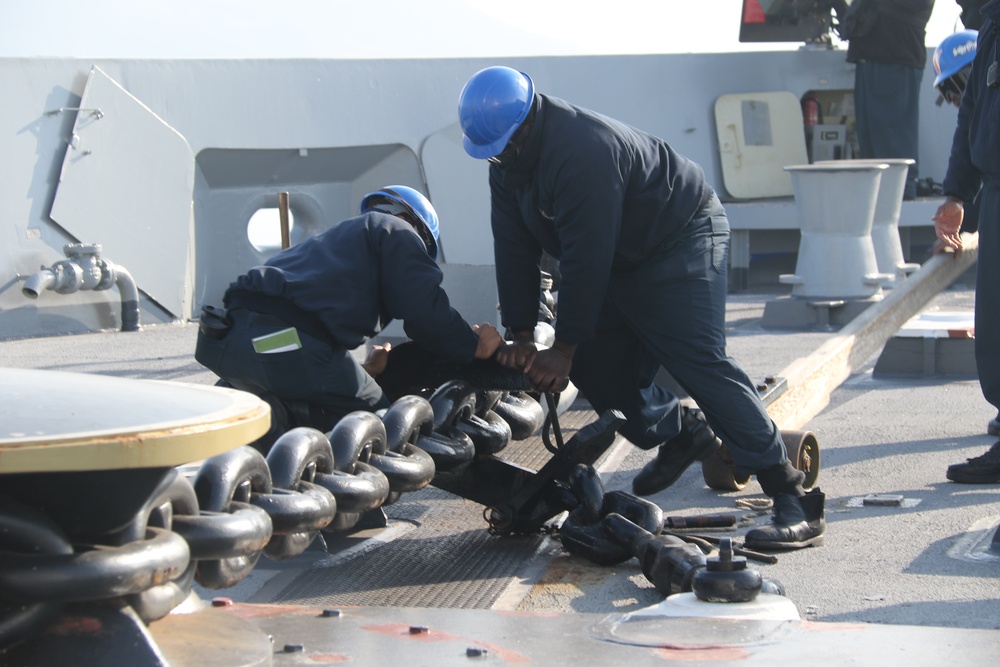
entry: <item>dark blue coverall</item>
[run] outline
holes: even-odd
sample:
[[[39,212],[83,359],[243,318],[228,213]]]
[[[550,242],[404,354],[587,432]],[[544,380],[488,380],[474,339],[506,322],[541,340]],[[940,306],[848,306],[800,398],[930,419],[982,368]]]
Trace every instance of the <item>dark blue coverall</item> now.
[[[598,413],[616,407],[628,418],[621,433],[637,446],[648,450],[677,435],[682,428],[679,398],[652,382],[661,364],[702,408],[711,427],[728,447],[738,470],[745,475],[782,463],[787,457],[780,436],[744,370],[725,353],[725,312],[729,226],[725,212],[698,165],[678,154],[666,142],[622,123],[550,96],[535,94],[535,122],[517,160],[506,166],[490,165],[492,219],[499,298],[504,325],[515,331],[531,330],[538,317],[539,259],[543,250],[560,260],[556,340],[577,346],[569,376]]]
[[[479,336],[451,305],[441,285],[443,274],[411,224],[382,212],[369,212],[345,221],[275,255],[265,265],[255,267],[231,284],[223,300],[234,325],[221,341],[199,336],[198,361],[238,388],[267,390],[284,399],[298,400],[323,407],[337,416],[356,410],[376,410],[390,405],[382,390],[350,353],[396,318],[403,321],[406,335],[435,355],[458,363],[473,360]],[[302,348],[273,353],[256,352],[252,340],[291,327],[296,329]]]
[[[923,94],[921,83],[926,62],[925,29],[934,5],[934,0],[865,0],[875,5],[876,16],[868,34],[850,39],[846,60],[856,65],[854,88],[856,127],[861,158],[918,158],[918,133],[920,100]],[[910,166],[905,195],[909,200],[916,196],[918,163]]]
[[[985,399],[1000,411],[1000,230],[997,225],[1000,221],[1000,71],[998,45],[1000,41],[1000,0],[993,0],[979,10],[986,20],[979,32],[977,51],[963,96],[944,185],[944,193],[971,202],[979,191],[980,201],[978,259],[976,273],[975,324],[976,337],[975,352],[978,376]],[[993,86],[988,85],[989,69],[993,67],[997,77]]]

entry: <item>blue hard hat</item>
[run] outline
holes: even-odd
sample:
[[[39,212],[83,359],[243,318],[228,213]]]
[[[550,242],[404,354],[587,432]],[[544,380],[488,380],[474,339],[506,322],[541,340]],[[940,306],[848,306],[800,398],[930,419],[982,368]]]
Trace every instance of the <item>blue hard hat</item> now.
[[[369,193],[362,199],[360,209],[362,213],[374,210],[394,215],[401,213],[407,213],[418,220],[429,233],[433,240],[427,243],[428,254],[434,259],[438,257],[439,221],[435,209],[427,198],[418,191],[410,187],[401,185],[391,185]]]
[[[468,80],[460,95],[458,108],[460,123],[463,134],[463,145],[467,153],[474,158],[485,159],[493,157],[501,153],[514,133],[527,116],[532,104],[534,95],[533,83],[528,75],[508,67],[494,66],[479,71]]]
[[[936,88],[944,81],[958,73],[964,68],[972,63],[976,54],[978,33],[974,30],[965,30],[950,35],[943,40],[934,52],[932,62],[937,75],[933,83]]]

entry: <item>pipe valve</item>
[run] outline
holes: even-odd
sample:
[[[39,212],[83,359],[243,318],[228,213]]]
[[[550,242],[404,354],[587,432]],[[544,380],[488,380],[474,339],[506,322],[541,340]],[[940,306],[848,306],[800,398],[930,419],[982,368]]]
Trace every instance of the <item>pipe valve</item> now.
[[[56,261],[50,268],[43,267],[27,279],[22,289],[22,293],[25,297],[35,299],[46,289],[62,294],[69,294],[81,290],[105,290],[116,284],[119,290],[122,304],[121,310],[122,331],[139,331],[139,313],[138,290],[132,277],[127,270],[100,257],[101,245],[97,243],[89,244],[75,243],[64,246],[64,252],[68,259]]]

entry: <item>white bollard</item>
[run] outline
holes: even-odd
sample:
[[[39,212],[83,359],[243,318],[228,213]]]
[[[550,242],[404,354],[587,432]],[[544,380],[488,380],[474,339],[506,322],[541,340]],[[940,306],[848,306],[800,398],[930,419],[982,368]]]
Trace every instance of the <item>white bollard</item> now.
[[[834,164],[793,165],[784,168],[791,174],[796,203],[799,211],[801,237],[795,274],[779,276],[780,282],[793,285],[792,296],[813,299],[865,299],[881,295],[881,284],[892,280],[894,274],[880,273],[871,234],[881,176],[889,167],[883,162],[864,164],[848,164],[838,161]]]
[[[906,262],[904,256],[900,239],[898,225],[909,168],[916,161],[909,158],[889,158],[887,159],[861,159],[832,161],[817,161],[816,164],[886,164],[889,168],[881,175],[871,234],[879,272],[895,275],[898,280],[919,268],[919,264]]]

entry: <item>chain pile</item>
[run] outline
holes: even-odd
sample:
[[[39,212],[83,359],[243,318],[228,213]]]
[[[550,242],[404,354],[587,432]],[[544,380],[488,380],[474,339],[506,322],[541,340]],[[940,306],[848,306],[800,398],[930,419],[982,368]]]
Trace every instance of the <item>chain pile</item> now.
[[[407,394],[382,413],[354,412],[342,418],[328,433],[306,426],[294,427],[279,436],[265,453],[246,445],[204,461],[192,479],[170,468],[130,524],[92,544],[73,544],[65,531],[42,512],[0,496],[0,650],[39,632],[69,603],[118,600],[132,607],[146,623],[162,618],[189,596],[194,582],[210,590],[231,587],[249,575],[262,555],[275,560],[291,559],[305,551],[320,533],[352,530],[365,514],[395,502],[402,495],[428,486],[438,471],[459,474],[478,455],[497,454],[516,436],[527,438],[542,425],[542,406],[525,394],[478,390],[463,380],[444,382],[429,398]]]

